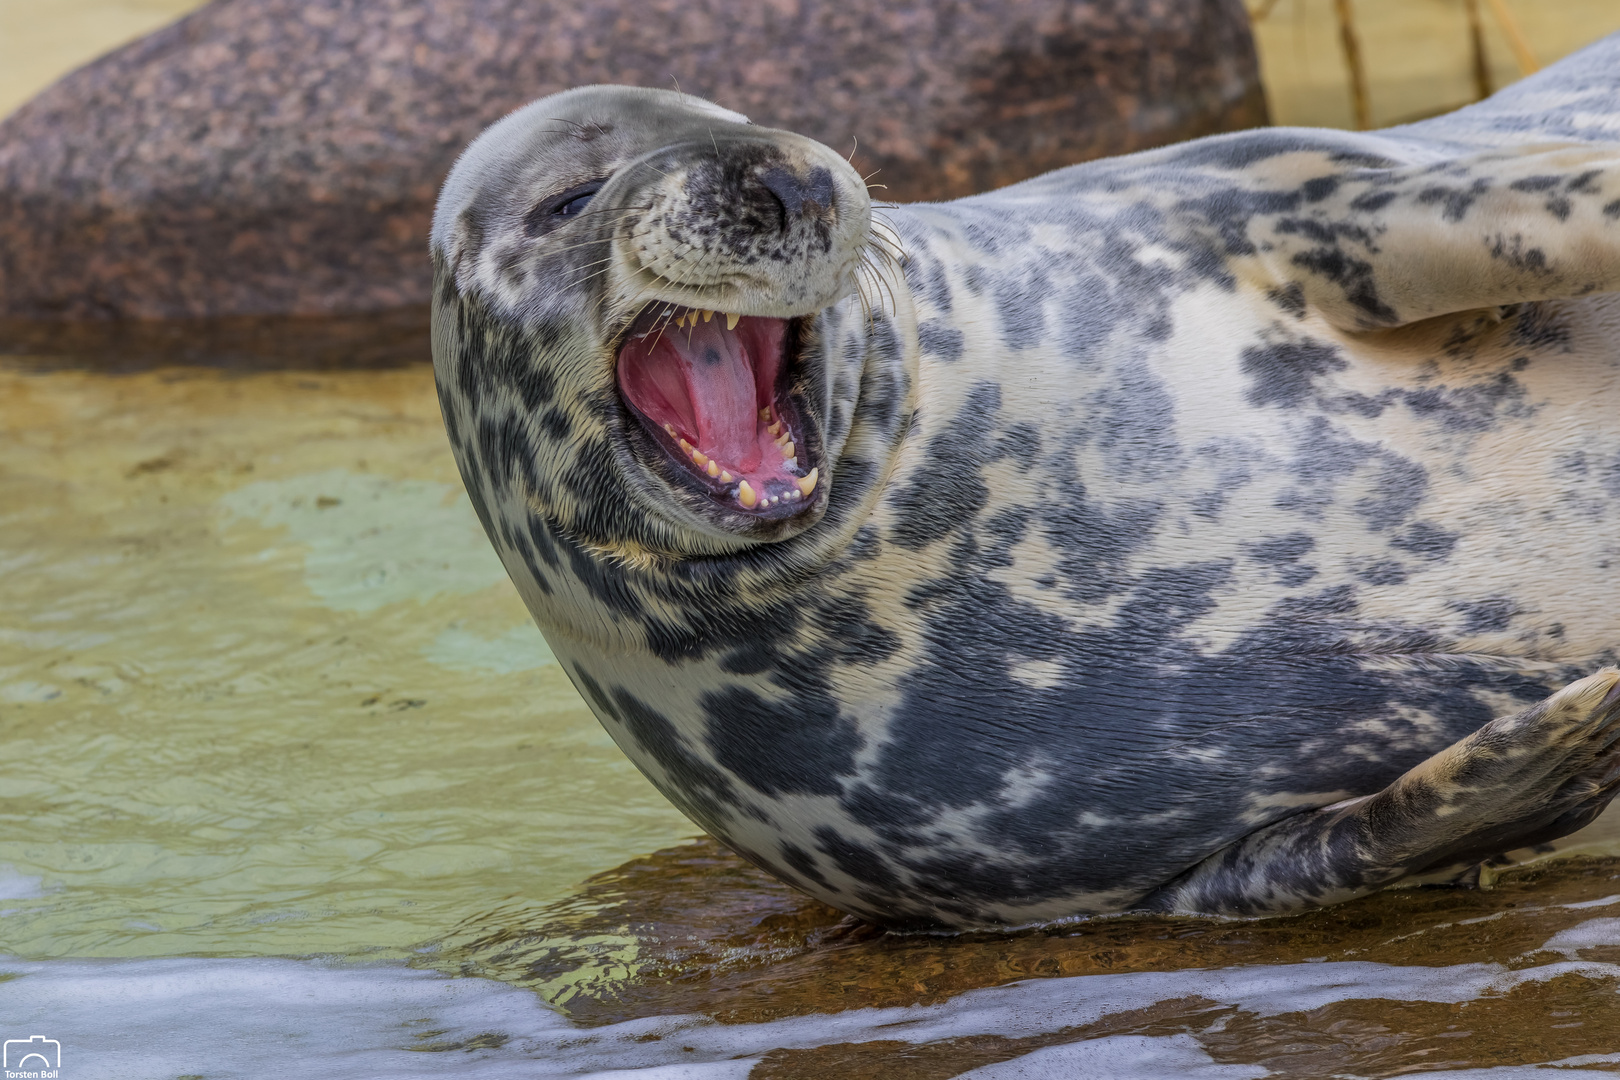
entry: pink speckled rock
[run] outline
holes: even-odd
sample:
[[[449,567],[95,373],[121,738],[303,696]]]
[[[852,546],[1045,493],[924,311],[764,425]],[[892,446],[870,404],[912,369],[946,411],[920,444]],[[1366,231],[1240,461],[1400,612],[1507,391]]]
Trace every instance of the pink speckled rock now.
[[[424,240],[436,189],[460,148],[488,123],[529,100],[579,84],[611,82],[679,88],[844,150],[860,140],[855,162],[896,201],[947,198],[1002,185],[1064,164],[1266,121],[1253,49],[1240,0],[904,0],[815,4],[797,0],[593,0],[217,0],[193,15],[65,77],[0,124],[0,316],[74,318],[374,311],[425,302],[430,284]]]

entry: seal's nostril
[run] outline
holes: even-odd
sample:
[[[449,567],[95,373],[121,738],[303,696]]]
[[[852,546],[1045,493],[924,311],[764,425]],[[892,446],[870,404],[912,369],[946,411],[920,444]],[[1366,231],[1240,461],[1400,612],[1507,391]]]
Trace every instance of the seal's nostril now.
[[[826,168],[818,166],[812,169],[809,175],[809,181],[804,190],[806,200],[816,203],[823,211],[830,210],[833,205],[833,182],[830,171]]]
[[[763,184],[780,202],[788,219],[800,216],[803,208],[803,194],[797,177],[784,168],[771,168],[762,173],[760,179]]]
[[[808,205],[815,212],[824,212],[831,208],[833,200],[833,182],[829,170],[819,166],[812,169],[805,180],[786,168],[776,167],[763,171],[760,175],[761,182],[780,202],[785,213],[785,224],[804,214]]]

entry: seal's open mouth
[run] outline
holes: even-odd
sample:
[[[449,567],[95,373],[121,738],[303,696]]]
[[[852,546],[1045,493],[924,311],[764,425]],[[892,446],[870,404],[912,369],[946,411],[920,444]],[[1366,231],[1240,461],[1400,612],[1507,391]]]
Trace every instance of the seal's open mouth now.
[[[804,442],[805,427],[788,391],[787,352],[794,327],[786,319],[738,315],[658,304],[643,312],[632,326],[618,355],[617,374],[620,391],[654,436],[706,491],[732,508],[763,515],[802,503],[816,488],[819,473]]]

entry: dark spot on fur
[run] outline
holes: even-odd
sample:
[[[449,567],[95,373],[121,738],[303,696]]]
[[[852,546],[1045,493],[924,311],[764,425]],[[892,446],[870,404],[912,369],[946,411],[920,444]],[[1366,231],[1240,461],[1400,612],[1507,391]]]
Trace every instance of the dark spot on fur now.
[[[1314,537],[1304,532],[1297,532],[1285,535],[1273,537],[1243,545],[1247,554],[1257,562],[1274,566],[1295,563],[1306,554],[1315,549],[1317,543]]]
[[[1510,598],[1498,597],[1478,601],[1454,602],[1448,606],[1464,615],[1463,632],[1469,634],[1505,631],[1518,611],[1517,604]]]
[[[706,742],[716,761],[751,787],[770,797],[789,794],[836,795],[843,790],[838,778],[854,772],[854,754],[862,744],[853,722],[841,716],[835,699],[821,687],[795,686],[779,700],[769,701],[747,688],[735,686],[702,695],[701,704],[707,720]]]
[[[1300,187],[1306,201],[1312,203],[1319,202],[1335,193],[1343,182],[1343,177],[1335,175],[1330,175],[1307,180]]]
[[[655,761],[668,777],[669,784],[660,790],[675,804],[701,823],[722,820],[727,808],[740,805],[736,792],[724,774],[697,755],[673,723],[660,712],[624,689],[617,689],[612,696],[617,709],[607,713],[619,719],[636,744]],[[576,669],[576,681],[595,702],[604,700],[603,690],[582,671]]]
[[[947,428],[930,439],[926,457],[929,464],[892,498],[900,519],[890,535],[893,543],[916,550],[944,538],[960,525],[972,519],[989,500],[989,491],[978,471],[990,458],[989,435],[1001,406],[1000,386],[984,381],[973,388],[960,411]]]
[[[1357,571],[1356,575],[1358,579],[1369,584],[1378,586],[1403,584],[1407,580],[1408,574],[1406,567],[1396,560],[1387,559],[1375,562]]]
[[[875,890],[894,891],[901,885],[900,881],[888,863],[879,853],[864,845],[846,838],[829,826],[820,826],[815,832],[818,850],[829,858],[841,872]]]
[[[1398,197],[1398,193],[1391,190],[1372,191],[1359,196],[1350,203],[1350,208],[1358,212],[1367,213],[1374,213],[1382,209]]]
[[[1303,318],[1306,311],[1306,304],[1303,289],[1298,283],[1291,283],[1267,291],[1267,298],[1288,314],[1296,318]]]
[[[1241,354],[1241,369],[1253,379],[1244,397],[1255,406],[1277,405],[1287,408],[1299,407],[1310,398],[1313,390],[1312,382],[1316,377],[1347,368],[1349,363],[1341,357],[1338,347],[1306,341],[1246,347]]]
[[[938,356],[942,361],[951,362],[958,360],[962,354],[964,346],[964,336],[962,332],[942,323],[934,322],[925,322],[918,325],[919,343],[922,351]]]
[[[1545,192],[1557,187],[1562,182],[1562,177],[1555,175],[1539,175],[1520,179],[1508,185],[1511,190],[1522,192]]]
[[[1397,313],[1382,300],[1378,293],[1371,264],[1365,260],[1351,257],[1338,246],[1315,248],[1295,254],[1290,262],[1340,286],[1349,302],[1379,323],[1392,325],[1400,321]]]
[[[1405,519],[1426,495],[1429,484],[1427,470],[1417,463],[1408,459],[1393,457],[1385,461],[1376,480],[1373,493],[1356,502],[1356,509],[1373,531],[1382,531],[1398,524]]]
[[[1456,187],[1443,184],[1431,185],[1418,193],[1417,202],[1423,205],[1440,204],[1443,208],[1443,217],[1450,222],[1461,222],[1475,201],[1491,188],[1490,180],[1483,178],[1477,178],[1465,187]]]
[[[1390,540],[1390,546],[1431,561],[1441,561],[1449,557],[1458,539],[1458,534],[1449,532],[1429,522],[1414,522]]]
[[[797,872],[804,878],[829,891],[836,891],[820,871],[813,855],[796,844],[785,842],[778,846],[783,861]]]

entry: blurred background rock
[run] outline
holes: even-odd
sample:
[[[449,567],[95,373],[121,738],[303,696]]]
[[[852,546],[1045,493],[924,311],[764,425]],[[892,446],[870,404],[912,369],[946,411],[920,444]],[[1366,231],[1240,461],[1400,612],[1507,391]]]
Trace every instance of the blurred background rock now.
[[[458,147],[489,121],[527,99],[579,82],[611,79],[655,85],[678,78],[685,89],[835,144],[858,134],[857,163],[896,200],[955,197],[1072,162],[1266,122],[1309,125],[1382,126],[1449,110],[1620,27],[1620,0],[1248,0],[1254,45],[1240,0],[1008,0],[1004,3],[884,2],[835,8],[788,0],[732,7],[718,0],[625,0],[578,4],[469,0],[217,0],[199,12],[194,0],[0,0],[0,116],[0,220],[0,310],[15,341],[17,320],[348,314],[415,307],[426,297],[425,228],[434,190]]]
[[[0,125],[0,312],[53,319],[375,311],[420,302],[429,293],[424,241],[436,188],[460,149],[485,125],[530,100],[581,84],[611,82],[680,88],[847,152],[884,197],[908,201],[954,197],[1003,185],[1072,162],[1266,122],[1253,48],[1241,0],[845,0],[837,4],[793,0],[216,0],[190,15],[73,72],[33,97]]]

